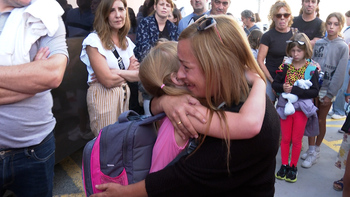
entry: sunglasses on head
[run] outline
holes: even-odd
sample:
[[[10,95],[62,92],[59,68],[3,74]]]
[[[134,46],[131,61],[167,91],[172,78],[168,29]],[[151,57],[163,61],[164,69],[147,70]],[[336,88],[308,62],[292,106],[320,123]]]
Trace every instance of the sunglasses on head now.
[[[283,15],[285,19],[286,18],[287,18],[292,14],[288,13],[283,13],[285,14],[277,14],[275,15],[277,19],[278,18],[282,18]]]
[[[286,42],[287,44],[291,43],[296,42],[300,45],[304,45],[306,43],[302,41],[298,41],[288,40]]]
[[[197,30],[200,31],[204,31],[212,27],[214,27],[215,30],[222,44],[223,42],[221,38],[220,34],[216,26],[217,22],[216,21],[213,17],[209,17],[205,15],[206,16],[204,16],[196,21],[196,22],[198,25]]]

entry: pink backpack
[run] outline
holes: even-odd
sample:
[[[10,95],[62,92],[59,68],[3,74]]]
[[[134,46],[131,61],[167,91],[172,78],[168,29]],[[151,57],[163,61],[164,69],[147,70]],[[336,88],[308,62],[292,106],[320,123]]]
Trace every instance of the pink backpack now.
[[[83,155],[82,168],[84,187],[86,195],[89,196],[94,193],[102,192],[95,188],[95,185],[111,182],[118,183],[122,185],[126,185],[143,180],[147,175],[151,166],[152,150],[157,136],[155,122],[165,117],[164,113],[149,117],[150,116],[141,116],[132,110],[128,110],[120,115],[117,122],[107,126],[102,129],[97,137],[87,143],[83,151]]]

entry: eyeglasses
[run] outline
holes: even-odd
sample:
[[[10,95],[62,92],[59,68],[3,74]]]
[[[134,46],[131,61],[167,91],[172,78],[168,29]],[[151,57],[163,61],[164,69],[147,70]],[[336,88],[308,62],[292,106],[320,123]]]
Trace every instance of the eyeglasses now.
[[[286,42],[287,44],[291,43],[296,42],[300,45],[304,45],[306,43],[302,41],[298,41],[288,40]]]
[[[283,15],[285,19],[286,18],[287,18],[292,14],[288,13],[283,13],[285,14],[277,14],[275,15],[277,19],[278,18],[282,18]]]
[[[198,24],[197,30],[200,31],[204,31],[208,29],[209,28],[214,27],[215,30],[222,44],[223,42],[221,38],[220,34],[216,26],[217,23],[215,19],[211,17],[205,16],[201,17],[203,18],[197,19],[199,20],[195,22]]]

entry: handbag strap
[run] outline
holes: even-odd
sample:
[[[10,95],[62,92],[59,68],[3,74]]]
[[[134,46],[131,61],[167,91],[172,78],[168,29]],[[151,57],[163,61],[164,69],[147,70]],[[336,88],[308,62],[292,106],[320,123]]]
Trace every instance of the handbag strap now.
[[[112,49],[112,51],[114,55],[117,59],[118,60],[118,64],[121,70],[125,70],[125,67],[121,57],[120,56],[115,47]]]

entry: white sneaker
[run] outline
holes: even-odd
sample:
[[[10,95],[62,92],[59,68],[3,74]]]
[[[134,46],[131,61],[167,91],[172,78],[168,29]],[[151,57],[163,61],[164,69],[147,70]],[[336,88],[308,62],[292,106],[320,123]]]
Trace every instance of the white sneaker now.
[[[347,117],[344,115],[333,114],[331,117],[333,119],[343,119]]]
[[[330,110],[328,113],[329,116],[332,116],[334,114],[333,110]]]
[[[319,152],[315,152],[317,151],[310,153],[309,153],[305,160],[302,162],[301,166],[305,168],[310,168],[313,164],[317,163],[317,161],[319,157]]]
[[[310,152],[310,150],[309,148],[306,152],[301,155],[301,159],[304,160],[305,160]]]

